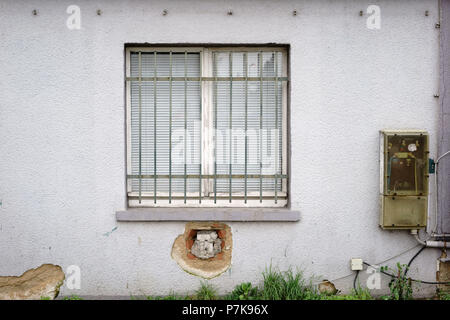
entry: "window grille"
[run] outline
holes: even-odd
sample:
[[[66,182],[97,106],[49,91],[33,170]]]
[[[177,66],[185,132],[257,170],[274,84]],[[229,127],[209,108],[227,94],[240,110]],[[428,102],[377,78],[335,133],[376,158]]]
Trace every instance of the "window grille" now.
[[[285,49],[280,48],[127,48],[127,185],[129,206],[284,206],[287,202],[287,60]]]

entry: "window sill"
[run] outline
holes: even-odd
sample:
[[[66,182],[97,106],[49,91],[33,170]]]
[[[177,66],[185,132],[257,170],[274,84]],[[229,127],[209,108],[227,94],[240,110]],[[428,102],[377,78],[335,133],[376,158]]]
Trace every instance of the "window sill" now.
[[[283,208],[195,208],[137,208],[116,212],[116,220],[120,222],[147,221],[255,221],[268,222],[272,221],[289,222],[300,221],[300,212]]]

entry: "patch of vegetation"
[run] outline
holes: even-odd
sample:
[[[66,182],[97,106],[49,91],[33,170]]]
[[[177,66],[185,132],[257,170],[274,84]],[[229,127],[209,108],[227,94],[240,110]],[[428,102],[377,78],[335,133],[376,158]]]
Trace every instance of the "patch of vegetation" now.
[[[51,298],[46,296],[42,296],[41,295],[40,300],[51,300]]]
[[[178,295],[173,292],[166,296],[147,296],[146,299],[149,300],[188,300],[192,299],[188,296]]]
[[[305,279],[303,272],[298,270],[294,272],[292,269],[282,272],[269,266],[262,273],[262,282],[257,286],[249,282],[244,282],[236,286],[231,293],[224,296],[218,296],[216,288],[206,281],[202,281],[197,291],[192,295],[179,295],[172,292],[166,296],[146,296],[147,300],[215,300],[219,299],[234,300],[375,300],[367,288],[363,288],[359,285],[348,294],[330,293],[321,293],[313,282],[318,279]],[[387,300],[403,300],[412,299],[412,295],[413,291],[411,283],[411,279],[407,277],[408,266],[397,263],[395,271],[386,267],[381,267],[380,271],[392,276],[392,280],[389,284],[390,294],[380,298]],[[439,300],[450,300],[450,293],[443,292],[438,294]],[[66,297],[63,300],[82,300],[76,296]],[[131,299],[136,299],[132,295]]]
[[[226,295],[225,299],[230,300],[252,300],[259,299],[258,291],[258,287],[253,287],[251,283],[250,282],[246,282],[236,286],[234,290],[227,296]]]
[[[380,268],[381,272],[388,272],[395,275],[389,283],[390,295],[382,297],[383,299],[388,300],[408,300],[412,299],[412,295],[413,291],[411,278],[407,278],[406,275],[408,270],[408,266],[404,264],[397,263],[397,270],[392,270],[386,266]]]
[[[268,300],[303,300],[312,293],[312,285],[306,285],[302,271],[293,272],[290,268],[287,272],[282,272],[275,270],[270,267],[263,272],[263,283],[260,295],[261,299]]]
[[[439,300],[450,300],[450,292],[441,292],[438,294]]]
[[[234,288],[234,290],[224,298],[228,300],[374,300],[368,289],[364,289],[359,286],[349,294],[345,295],[338,294],[320,293],[317,288],[312,284],[312,280],[307,281],[304,277],[303,272],[299,271],[294,272],[291,268],[283,273],[270,267],[263,272],[263,281],[260,287],[255,286],[248,282],[242,283]]]
[[[201,285],[199,289],[197,290],[195,295],[196,299],[201,300],[216,300],[217,298],[217,290],[210,284],[206,282],[201,282]]]
[[[346,295],[338,295],[340,294],[334,295],[328,295],[320,294],[319,296],[319,300],[374,300],[374,299],[371,295],[368,289],[363,289],[359,287],[357,290],[352,289],[351,293]]]
[[[72,296],[67,296],[62,299],[64,300],[83,300],[82,298],[76,295],[70,295]]]
[[[352,290],[352,297],[353,295],[356,299],[357,300],[373,300],[376,298],[372,297],[372,296],[369,290],[369,289],[366,288],[364,289],[359,286],[358,287],[356,290]]]

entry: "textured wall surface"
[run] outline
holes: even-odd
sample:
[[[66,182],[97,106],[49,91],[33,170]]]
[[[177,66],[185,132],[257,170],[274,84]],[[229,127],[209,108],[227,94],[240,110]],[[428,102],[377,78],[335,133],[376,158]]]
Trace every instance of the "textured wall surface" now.
[[[440,43],[441,47],[441,55],[440,59],[441,65],[440,100],[439,135],[438,156],[444,155],[450,148],[450,0],[443,0],[441,8],[441,39]],[[450,234],[450,154],[439,160],[438,168],[439,194],[438,205],[439,211],[438,215],[437,234]]]
[[[225,291],[242,281],[259,281],[261,271],[271,263],[283,269],[291,266],[303,268],[307,275],[316,275],[336,282],[337,288],[345,291],[352,286],[353,275],[349,268],[349,258],[360,257],[369,262],[393,265],[398,261],[405,264],[418,248],[408,251],[418,244],[406,231],[383,231],[378,227],[379,207],[379,180],[378,129],[425,129],[431,133],[431,155],[436,156],[438,113],[438,102],[433,96],[438,90],[439,80],[438,1],[375,1],[381,7],[381,30],[371,30],[366,27],[367,14],[358,16],[371,3],[363,1],[160,1],[80,1],[82,30],[69,30],[66,26],[68,1],[1,1],[0,4],[0,246],[0,275],[18,275],[43,263],[60,264],[65,271],[70,264],[81,267],[81,290],[70,290],[64,285],[61,294],[96,295],[164,294],[170,292],[192,292],[199,284],[199,278],[182,271],[170,256],[173,240],[185,230],[182,222],[133,223],[115,222],[115,211],[125,209],[124,43],[275,43],[290,44],[291,91],[290,96],[292,208],[301,211],[301,222],[271,222],[229,223],[233,233],[233,256],[231,269],[211,282]],[[415,260],[410,275],[426,280],[435,280],[437,250],[428,249]],[[420,293],[431,294],[435,287],[422,285]],[[235,12],[231,17],[226,14],[230,7]],[[32,9],[38,9],[38,16],[32,16]],[[166,16],[160,14],[164,8],[170,13]],[[299,11],[297,16],[292,15],[293,8]],[[362,284],[367,276],[363,271]]]

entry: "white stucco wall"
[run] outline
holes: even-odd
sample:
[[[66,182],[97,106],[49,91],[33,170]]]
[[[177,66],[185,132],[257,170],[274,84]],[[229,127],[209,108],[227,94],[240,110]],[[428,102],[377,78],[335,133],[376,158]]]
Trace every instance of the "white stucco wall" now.
[[[334,281],[340,290],[351,288],[353,277],[348,265],[350,257],[360,257],[372,263],[382,262],[418,244],[406,231],[383,231],[378,227],[379,207],[378,130],[385,128],[429,130],[431,138],[431,155],[435,156],[438,110],[435,95],[438,87],[438,31],[434,26],[438,19],[438,1],[196,1],[39,1],[1,1],[0,9],[0,275],[18,275],[43,263],[81,266],[81,290],[62,289],[62,294],[95,295],[165,294],[171,291],[182,293],[191,292],[198,287],[200,279],[181,270],[170,256],[173,240],[185,230],[183,222],[133,223],[116,223],[114,212],[125,209],[124,43],[290,43],[291,92],[290,97],[292,208],[302,211],[299,223],[231,223],[234,245],[231,270],[212,281],[223,293],[243,281],[259,281],[261,272],[271,263],[285,270],[289,266],[304,268],[307,275],[315,274]],[[434,281],[438,250],[428,249],[415,260],[410,275]],[[366,26],[367,16],[358,16],[370,3],[381,6],[381,30],[369,30]],[[81,7],[82,30],[68,30],[66,8],[73,3]],[[384,263],[407,262],[417,248]],[[422,285],[422,294],[432,294],[435,287]],[[292,14],[293,8],[300,11],[296,18]],[[38,9],[38,16],[32,16],[32,9]],[[231,7],[233,16],[225,14]],[[170,13],[162,17],[162,9]],[[97,17],[96,9],[104,13]]]

